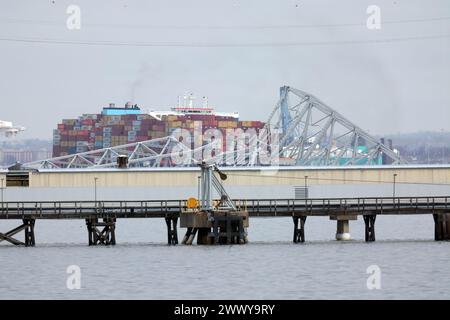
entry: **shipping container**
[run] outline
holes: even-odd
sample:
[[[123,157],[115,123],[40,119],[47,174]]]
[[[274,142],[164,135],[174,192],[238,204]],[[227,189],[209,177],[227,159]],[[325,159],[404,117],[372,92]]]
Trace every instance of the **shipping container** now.
[[[148,115],[135,113],[131,114],[112,113],[106,114],[84,114],[75,119],[63,119],[61,123],[57,124],[57,128],[53,132],[53,143],[54,147],[53,152],[54,156],[60,156],[64,154],[69,154],[85,150],[98,149],[135,142],[161,138],[169,135],[178,128],[188,129],[192,134],[196,130],[202,128],[202,132],[208,129],[219,129],[221,133],[225,136],[227,129],[241,128],[245,130],[249,128],[262,128],[265,124],[260,121],[238,121],[236,116],[228,116],[224,114],[215,114],[211,111],[204,113],[197,113],[198,109],[195,113],[191,113],[162,115],[158,116],[161,120],[156,117],[152,114]]]

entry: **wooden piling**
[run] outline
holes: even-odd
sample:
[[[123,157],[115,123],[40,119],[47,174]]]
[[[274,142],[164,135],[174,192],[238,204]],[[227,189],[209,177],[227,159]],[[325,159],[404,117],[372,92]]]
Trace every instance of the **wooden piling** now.
[[[0,241],[6,241],[12,244],[16,245],[31,246],[35,246],[35,238],[34,231],[35,219],[33,218],[22,219],[22,225],[19,226],[5,233],[0,233]],[[24,243],[12,237],[16,234],[24,230]]]
[[[293,216],[294,229],[293,240],[294,243],[301,243],[305,242],[305,231],[304,233],[305,226],[306,216]],[[300,221],[300,225],[299,227],[299,223]]]
[[[90,246],[95,245],[116,245],[115,230],[115,225],[116,219],[111,217],[103,218],[103,222],[99,222],[97,218],[90,218],[86,219],[86,224],[88,232],[88,242]],[[104,227],[101,229],[97,228],[99,227]]]
[[[192,228],[192,230],[190,234],[186,243],[188,245],[192,245],[193,242],[195,237],[198,230],[198,228]]]
[[[182,241],[182,244],[186,244],[192,232],[192,229],[194,228],[191,227],[187,228],[187,229]]]
[[[433,216],[435,224],[435,240],[437,241],[441,241],[450,240],[450,213],[442,213],[440,214],[433,214]]]
[[[367,242],[371,242],[375,241],[375,225],[376,215],[363,215],[363,217],[365,224],[365,241]]]
[[[35,219],[23,219],[23,224],[26,226],[24,230],[25,232],[25,242],[24,240],[25,246],[35,246],[35,240],[34,229]]]
[[[165,218],[166,223],[167,227],[168,244],[170,245],[174,245],[178,244],[177,226],[178,218],[177,216],[170,216]]]

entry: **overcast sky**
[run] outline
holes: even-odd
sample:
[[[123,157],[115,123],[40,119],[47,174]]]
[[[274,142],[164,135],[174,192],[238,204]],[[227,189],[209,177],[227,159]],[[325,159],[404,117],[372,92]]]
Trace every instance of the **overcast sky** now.
[[[0,87],[1,107],[0,118],[28,127],[23,137],[51,138],[52,131],[63,118],[72,118],[85,113],[97,113],[110,102],[121,105],[130,99],[145,109],[167,109],[177,103],[177,96],[188,90],[198,97],[208,95],[210,104],[219,111],[239,111],[242,120],[266,120],[278,99],[279,86],[288,85],[311,93],[363,128],[374,134],[450,129],[450,1],[322,0],[277,1],[247,0],[214,1],[210,0],[104,1],[0,0]],[[70,30],[66,27],[67,7],[73,3],[81,8],[81,30]],[[381,30],[369,30],[366,25],[368,15],[365,11],[369,5],[377,5],[381,10]]]

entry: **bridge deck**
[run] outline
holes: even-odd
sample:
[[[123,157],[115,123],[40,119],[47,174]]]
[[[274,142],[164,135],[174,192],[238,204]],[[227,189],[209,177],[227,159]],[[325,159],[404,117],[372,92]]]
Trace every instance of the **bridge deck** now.
[[[283,199],[271,200],[265,199],[235,200],[237,207],[248,211],[251,217],[276,217],[354,215],[392,215],[450,213],[450,197],[443,196],[441,197],[399,197],[351,198],[309,199],[303,200]],[[26,218],[41,219],[83,219],[97,217],[136,218],[159,218],[171,216],[179,216],[180,212],[187,210],[185,200],[153,200],[149,201],[41,201],[31,202],[2,202],[0,209],[0,219],[22,219]]]

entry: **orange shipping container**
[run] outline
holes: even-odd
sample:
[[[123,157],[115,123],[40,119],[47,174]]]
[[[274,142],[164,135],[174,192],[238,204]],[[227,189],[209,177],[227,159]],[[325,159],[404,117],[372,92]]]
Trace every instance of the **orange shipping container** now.
[[[236,128],[237,126],[237,122],[233,121],[228,121],[227,123],[227,127],[230,128]]]

